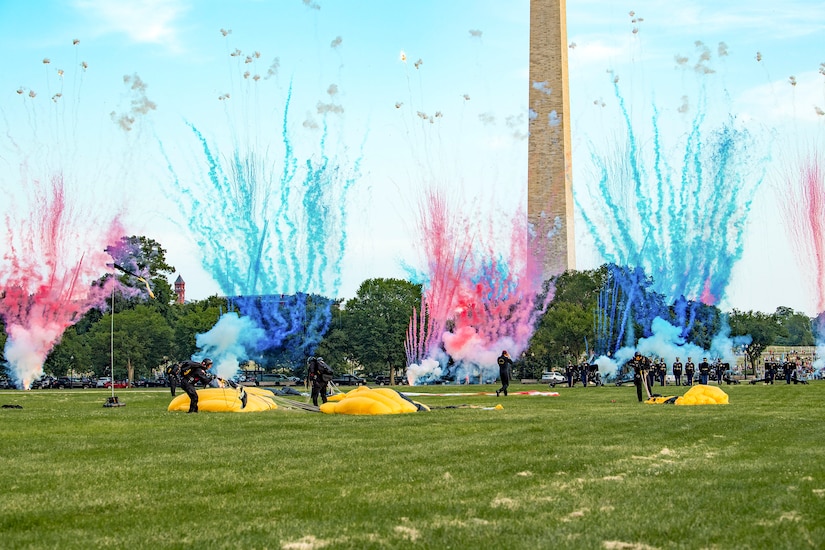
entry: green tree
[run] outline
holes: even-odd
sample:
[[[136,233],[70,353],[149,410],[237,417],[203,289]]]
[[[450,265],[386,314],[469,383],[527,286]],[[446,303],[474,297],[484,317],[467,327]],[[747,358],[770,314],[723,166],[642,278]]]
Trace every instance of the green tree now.
[[[753,311],[743,312],[734,309],[729,317],[729,323],[731,330],[731,336],[751,336],[751,342],[745,348],[745,353],[754,373],[757,362],[765,348],[773,343],[780,331],[780,327],[775,316]]]
[[[544,368],[558,368],[570,361],[577,361],[582,354],[595,343],[594,326],[594,318],[599,292],[607,270],[603,267],[597,270],[585,271],[568,270],[556,279],[554,296],[547,310],[540,319],[525,355],[525,374],[530,374],[537,377]]]
[[[342,301],[338,301],[332,304],[331,310],[332,320],[329,329],[315,351],[315,355],[324,358],[325,362],[332,366],[351,363],[353,358],[351,352],[350,339],[344,327],[344,320],[345,314],[341,307]],[[298,376],[306,377],[306,364],[298,369]]]
[[[813,346],[815,343],[812,327],[812,319],[802,313],[796,312],[792,308],[784,307],[778,307],[774,314],[780,327],[780,332],[775,339],[774,344],[784,346]]]
[[[552,303],[542,318],[531,342],[531,347],[535,350],[548,350],[553,357],[546,363],[550,366],[560,366],[567,361],[577,362],[587,349],[586,341],[593,342],[593,309],[582,305],[568,302]]]
[[[132,309],[116,313],[113,326],[111,314],[105,315],[89,333],[92,360],[95,364],[95,369],[99,376],[110,362],[112,346],[114,355],[114,371],[113,378],[125,378],[132,373],[132,377],[141,377],[150,375],[153,369],[164,363],[164,358],[169,356],[173,348],[173,331],[161,314],[148,306],[140,305]]]
[[[344,311],[343,324],[349,343],[352,359],[370,371],[388,368],[391,376],[407,362],[404,345],[406,334],[413,308],[419,306],[421,299],[421,285],[413,284],[405,280],[377,278],[364,281],[359,288],[354,298],[346,302]]]

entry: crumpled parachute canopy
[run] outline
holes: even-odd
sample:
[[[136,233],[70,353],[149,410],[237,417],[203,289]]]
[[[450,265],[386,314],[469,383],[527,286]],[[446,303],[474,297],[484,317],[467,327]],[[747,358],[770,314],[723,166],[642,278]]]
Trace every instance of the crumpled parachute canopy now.
[[[370,415],[399,414],[430,410],[424,405],[410,400],[395,390],[388,388],[370,388],[366,386],[361,386],[345,394],[337,394],[330,397],[328,401],[320,406],[321,412],[329,414]]]
[[[653,397],[644,402],[650,404],[696,405],[717,404],[729,404],[729,396],[719,387],[699,384],[693,387],[682,396]]]
[[[278,409],[277,405],[271,398],[273,394],[268,390],[260,388],[235,388],[227,387],[225,388],[208,388],[197,390],[199,411],[218,412],[258,412]],[[190,398],[185,392],[173,399],[166,410],[188,412],[190,403]],[[243,406],[242,391],[246,393],[246,406]]]

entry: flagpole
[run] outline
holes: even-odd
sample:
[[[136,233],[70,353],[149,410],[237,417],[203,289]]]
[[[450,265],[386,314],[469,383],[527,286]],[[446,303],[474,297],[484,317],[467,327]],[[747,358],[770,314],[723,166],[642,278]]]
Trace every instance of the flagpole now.
[[[115,384],[114,369],[114,349],[113,342],[114,320],[114,315],[115,311],[114,307],[115,289],[115,284],[112,285],[111,306],[111,318],[110,341],[110,372],[112,396],[111,402],[115,402],[114,395]]]

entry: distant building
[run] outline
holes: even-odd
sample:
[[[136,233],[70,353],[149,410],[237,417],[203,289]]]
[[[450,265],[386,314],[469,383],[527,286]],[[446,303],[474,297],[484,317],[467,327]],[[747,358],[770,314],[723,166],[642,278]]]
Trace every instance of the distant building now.
[[[176,296],[176,304],[185,304],[185,283],[180,274],[174,282],[174,288]]]

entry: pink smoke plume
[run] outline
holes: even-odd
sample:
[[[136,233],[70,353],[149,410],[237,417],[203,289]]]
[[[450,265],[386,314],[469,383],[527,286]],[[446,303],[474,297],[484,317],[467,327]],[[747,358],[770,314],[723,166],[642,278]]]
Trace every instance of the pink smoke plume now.
[[[422,202],[419,214],[419,228],[424,257],[427,264],[427,280],[420,310],[414,312],[408,329],[406,345],[408,364],[419,366],[407,369],[411,378],[443,372],[442,365],[447,368],[445,354],[455,363],[458,377],[485,376],[484,372],[496,366],[496,357],[504,348],[514,357],[518,357],[527,348],[538,318],[545,310],[553,295],[553,288],[544,288],[543,266],[549,233],[543,228],[529,227],[526,214],[520,210],[511,215],[496,214],[496,218],[480,225],[471,223],[468,217],[449,204],[442,192],[430,191]],[[507,238],[506,251],[495,244]],[[425,363],[431,373],[419,372]],[[431,370],[438,361],[438,371]]]
[[[807,283],[815,297],[817,314],[825,311],[825,175],[819,154],[813,153],[800,162],[799,172],[795,177],[787,176],[787,189],[781,194],[784,199],[782,203],[783,216],[801,272],[809,277]]]
[[[106,233],[88,233],[88,228],[95,230],[106,225],[97,223],[87,213],[77,212],[66,195],[62,175],[54,175],[46,186],[38,181],[24,181],[23,185],[30,190],[30,208],[15,208],[5,216],[7,247],[0,269],[0,314],[4,321],[8,337],[4,353],[14,379],[26,390],[43,372],[43,364],[49,352],[60,339],[65,330],[91,308],[103,304],[117,278],[108,278],[103,286],[91,284],[109,270],[106,263],[112,259],[104,250],[105,243],[114,241],[123,232],[115,221],[110,222]]]

